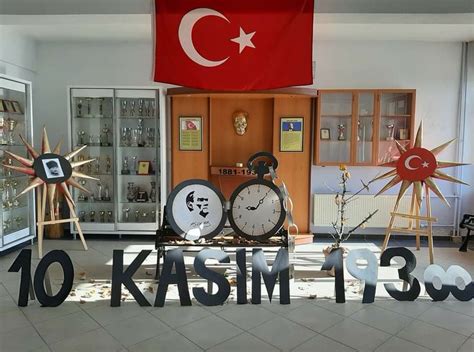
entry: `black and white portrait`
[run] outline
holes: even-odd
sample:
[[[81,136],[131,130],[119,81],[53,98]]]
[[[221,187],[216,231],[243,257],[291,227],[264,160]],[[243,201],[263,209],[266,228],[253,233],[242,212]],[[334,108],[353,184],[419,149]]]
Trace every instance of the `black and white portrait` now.
[[[191,212],[195,211],[198,212],[201,217],[206,218],[209,213],[209,201],[207,197],[200,197],[194,193],[196,192],[194,191],[190,191],[186,197],[186,205],[189,211]]]
[[[65,177],[58,158],[52,158],[50,159],[42,159],[42,161],[44,169],[46,176],[48,179]]]

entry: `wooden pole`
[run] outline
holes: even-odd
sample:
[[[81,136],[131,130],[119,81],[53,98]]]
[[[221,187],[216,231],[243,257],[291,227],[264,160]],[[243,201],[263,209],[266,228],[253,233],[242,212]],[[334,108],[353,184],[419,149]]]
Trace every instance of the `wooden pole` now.
[[[432,226],[432,221],[428,220],[427,222],[428,230],[428,244],[429,250],[430,264],[434,264],[434,251],[433,247]],[[431,208],[430,195],[430,191],[428,185],[425,185],[426,195],[426,213],[427,217],[431,218]]]
[[[82,243],[85,250],[88,250],[87,244],[86,244],[80,224],[78,220],[78,218],[73,205],[67,197],[63,197],[66,199],[70,211],[70,215],[72,215],[72,216],[70,220],[74,223],[76,227],[80,238]]]
[[[384,241],[382,247],[382,253],[387,248],[388,244],[390,238],[395,217],[394,213],[396,213],[398,209],[399,205],[399,201],[397,201],[394,207],[394,209],[391,215],[391,217],[388,228],[386,229]]]

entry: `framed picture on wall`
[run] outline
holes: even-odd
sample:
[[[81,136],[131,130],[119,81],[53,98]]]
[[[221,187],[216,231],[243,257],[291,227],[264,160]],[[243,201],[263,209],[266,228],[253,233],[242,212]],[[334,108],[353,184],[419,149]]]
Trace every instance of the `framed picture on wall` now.
[[[179,117],[179,150],[184,151],[202,151],[202,117],[198,116],[194,116],[192,117]]]
[[[303,117],[282,117],[280,120],[280,152],[303,152]]]

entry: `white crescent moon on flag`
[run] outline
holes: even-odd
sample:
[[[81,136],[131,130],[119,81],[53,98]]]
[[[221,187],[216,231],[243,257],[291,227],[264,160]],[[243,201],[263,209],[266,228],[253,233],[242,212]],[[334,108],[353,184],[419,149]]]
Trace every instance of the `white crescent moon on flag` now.
[[[185,53],[191,60],[200,65],[206,67],[215,67],[220,65],[227,61],[229,57],[219,61],[215,61],[209,60],[202,56],[196,49],[192,40],[192,33],[194,25],[201,19],[207,16],[215,16],[223,19],[230,23],[230,21],[221,13],[212,9],[206,8],[198,8],[188,12],[181,20],[178,31],[179,41]]]
[[[414,168],[410,166],[410,162],[414,159],[418,159],[422,160],[420,156],[416,155],[411,155],[405,160],[404,165],[406,169],[411,170],[416,170],[419,168]]]

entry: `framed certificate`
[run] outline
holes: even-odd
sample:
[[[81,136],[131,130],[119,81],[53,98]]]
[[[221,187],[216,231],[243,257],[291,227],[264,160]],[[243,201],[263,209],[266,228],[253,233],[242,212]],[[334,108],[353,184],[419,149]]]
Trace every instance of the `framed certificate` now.
[[[280,152],[303,152],[303,117],[282,117],[280,120]]]
[[[179,150],[184,151],[202,151],[202,117],[179,117]]]
[[[140,175],[148,175],[150,172],[150,161],[139,161],[138,163],[138,167],[137,174]]]

